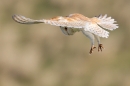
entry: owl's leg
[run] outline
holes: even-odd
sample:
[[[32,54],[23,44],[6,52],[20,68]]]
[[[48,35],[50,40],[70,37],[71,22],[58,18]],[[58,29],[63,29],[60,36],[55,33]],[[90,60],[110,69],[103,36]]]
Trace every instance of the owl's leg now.
[[[100,50],[101,52],[103,48],[104,50],[103,44],[100,43],[100,37],[96,35],[95,36],[95,37],[98,43],[98,53]]]
[[[83,34],[89,38],[91,42],[91,48],[89,53],[92,54],[94,50],[96,47],[94,46],[94,42],[95,38],[93,34],[87,31],[83,31],[85,30],[81,31],[83,32]]]

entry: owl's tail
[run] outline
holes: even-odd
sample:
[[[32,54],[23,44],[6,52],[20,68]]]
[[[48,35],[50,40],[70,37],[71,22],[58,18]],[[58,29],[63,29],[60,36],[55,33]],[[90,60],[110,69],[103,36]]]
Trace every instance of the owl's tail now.
[[[28,18],[25,17],[20,15],[13,15],[12,17],[14,21],[15,21],[22,24],[33,24],[44,23],[43,20],[35,20]]]
[[[112,30],[113,30],[119,27],[118,24],[115,24],[116,21],[110,17],[107,17],[107,15],[102,16],[101,14],[99,17],[97,17],[99,21],[99,22],[96,23],[101,27],[105,29]]]

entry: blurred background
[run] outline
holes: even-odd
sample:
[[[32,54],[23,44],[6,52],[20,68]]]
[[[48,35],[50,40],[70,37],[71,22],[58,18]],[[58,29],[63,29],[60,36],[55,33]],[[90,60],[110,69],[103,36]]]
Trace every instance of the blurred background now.
[[[130,86],[130,26],[130,0],[1,0],[0,7],[0,66],[0,86]],[[30,18],[37,19],[41,19],[45,18],[46,19],[51,18],[57,16],[65,16],[72,13],[80,13],[90,18],[96,16],[100,14],[107,14],[116,20],[120,27],[114,31],[110,31],[110,35],[108,39],[102,38],[101,37],[101,41],[104,45],[105,49],[101,52],[97,53],[97,48],[92,55],[89,55],[90,43],[89,39],[84,36],[81,32],[78,32],[72,36],[67,36],[63,34],[59,28],[54,26],[42,24],[29,25],[25,25],[14,22],[11,18],[13,14],[18,14],[23,15]]]

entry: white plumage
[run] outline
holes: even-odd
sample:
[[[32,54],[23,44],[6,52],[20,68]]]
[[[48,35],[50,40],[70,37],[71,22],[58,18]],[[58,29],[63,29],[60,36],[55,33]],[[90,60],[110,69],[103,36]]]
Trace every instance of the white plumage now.
[[[91,54],[96,47],[94,45],[94,41],[95,37],[96,37],[98,44],[98,51],[102,51],[103,47],[102,43],[101,45],[100,42],[100,38],[98,37],[108,38],[109,34],[109,32],[103,29],[113,30],[117,28],[118,28],[118,24],[115,24],[116,21],[110,17],[107,17],[107,15],[102,16],[101,14],[99,17],[97,17],[89,18],[77,13],[74,14],[70,14],[70,15],[65,17],[59,16],[49,19],[34,20],[20,15],[13,15],[12,19],[13,18],[16,22],[23,24],[34,24],[43,23],[52,25],[59,26],[62,31],[65,35],[73,35],[75,32],[82,31],[84,35],[85,35],[90,39],[91,43],[91,48],[89,53]]]

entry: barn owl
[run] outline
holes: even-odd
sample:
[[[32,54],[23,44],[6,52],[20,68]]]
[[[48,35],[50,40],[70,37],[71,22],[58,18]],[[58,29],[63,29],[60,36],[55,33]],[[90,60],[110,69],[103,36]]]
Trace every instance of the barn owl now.
[[[62,32],[66,35],[72,35],[76,32],[82,31],[83,34],[90,39],[91,45],[91,47],[89,52],[91,55],[96,47],[94,45],[95,37],[98,43],[98,51],[102,51],[103,47],[104,48],[100,41],[100,37],[104,38],[108,38],[109,34],[109,32],[104,29],[111,30],[111,31],[113,30],[117,28],[118,28],[118,24],[115,24],[116,21],[110,17],[109,16],[108,18],[106,13],[103,17],[103,15],[100,15],[96,17],[89,18],[81,14],[75,13],[73,14],[71,14],[68,16],[63,17],[61,16],[54,17],[50,19],[44,19],[36,20],[24,17],[25,16],[17,15],[13,15],[12,18],[17,22],[23,24],[36,24],[43,23],[52,25],[59,26]]]

